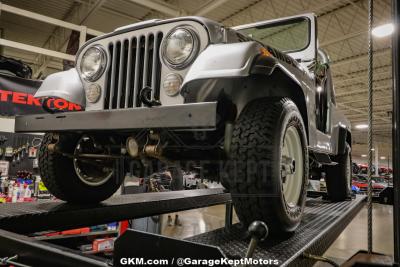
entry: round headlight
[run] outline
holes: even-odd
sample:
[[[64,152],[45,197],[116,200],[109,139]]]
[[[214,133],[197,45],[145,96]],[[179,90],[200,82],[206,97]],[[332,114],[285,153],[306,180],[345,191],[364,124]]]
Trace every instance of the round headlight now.
[[[83,55],[81,60],[80,67],[81,74],[84,79],[88,81],[95,81],[100,78],[100,77],[103,73],[106,65],[106,56],[105,52],[101,47],[97,46],[90,47],[92,48],[87,49]]]
[[[186,28],[176,28],[170,32],[164,40],[162,49],[163,59],[165,59],[166,64],[172,67],[177,69],[186,67],[192,61],[196,54],[198,50],[199,44],[198,38],[195,32],[190,29]]]

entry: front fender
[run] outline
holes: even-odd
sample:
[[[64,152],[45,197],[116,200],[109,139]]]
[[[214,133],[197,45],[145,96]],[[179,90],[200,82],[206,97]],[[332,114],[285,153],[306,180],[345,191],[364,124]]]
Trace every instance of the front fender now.
[[[261,45],[255,42],[241,42],[243,43],[219,44],[209,45],[197,58],[193,64],[185,77],[182,87],[183,88],[189,83],[196,80],[220,78],[237,77],[241,77],[248,76],[254,59],[260,52]]]
[[[276,68],[280,69],[284,72],[295,82],[299,85],[301,85],[300,81],[293,72],[294,71],[302,73],[298,75],[306,75],[307,71],[300,66],[297,62],[288,56],[270,47],[265,48],[255,41],[227,44],[219,44],[209,45],[197,58],[189,70],[182,84],[182,88],[185,88],[190,82],[198,80],[235,77],[244,77],[253,74],[258,74],[271,75]],[[267,53],[268,55],[262,54]]]
[[[75,68],[71,68],[73,69],[56,73],[50,75],[45,79],[35,95],[35,97],[39,98],[52,97],[61,98],[73,103],[77,104],[84,108],[86,105],[85,93],[84,88],[81,81],[78,73]]]
[[[312,95],[313,87],[313,81],[308,70],[299,64],[289,56],[269,47],[265,47],[255,41],[237,43],[209,45],[198,57],[189,70],[183,82],[181,93],[187,103],[196,102],[219,101],[224,98],[235,106],[238,115],[247,104],[255,98],[272,97],[290,97],[298,107],[303,117],[308,133],[314,133],[315,126],[309,123],[315,121],[313,110],[307,107],[314,106]],[[315,136],[309,136],[309,142],[314,140]]]

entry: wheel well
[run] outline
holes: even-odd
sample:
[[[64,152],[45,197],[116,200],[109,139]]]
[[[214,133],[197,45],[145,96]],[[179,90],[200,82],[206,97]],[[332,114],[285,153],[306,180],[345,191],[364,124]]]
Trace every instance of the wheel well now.
[[[268,96],[277,97],[275,96],[283,97],[287,97],[291,99],[295,103],[299,110],[303,119],[306,130],[307,137],[307,141],[309,142],[308,115],[306,102],[306,98],[301,87],[298,84],[279,68],[276,68],[271,75],[268,76],[262,75],[263,79],[263,82],[261,86],[269,85],[266,90]],[[254,76],[261,76],[259,75],[251,75]]]
[[[307,140],[309,143],[309,124],[306,98],[301,87],[295,81],[279,68],[275,68],[271,74],[259,73],[254,73],[248,76],[235,79],[229,78],[213,79],[205,79],[194,81],[186,85],[183,94],[186,103],[213,101],[217,101],[221,103],[222,100],[230,105],[220,104],[220,110],[224,110],[229,114],[235,113],[233,120],[238,117],[246,105],[255,99],[273,97],[288,97],[295,103],[298,108],[303,119],[307,136]],[[207,93],[200,95],[198,90],[193,90],[196,88],[207,88]],[[215,82],[207,84],[208,81]],[[210,87],[214,90],[209,90]],[[232,111],[234,106],[234,113]]]
[[[286,96],[290,98],[296,105],[298,108],[302,116],[306,130],[307,136],[307,141],[309,141],[309,137],[308,120],[308,116],[306,103],[304,94],[303,94],[302,90],[297,84],[292,81],[291,80],[292,86],[291,84],[289,88],[293,88],[293,86],[297,86],[299,90],[290,90],[288,91]]]

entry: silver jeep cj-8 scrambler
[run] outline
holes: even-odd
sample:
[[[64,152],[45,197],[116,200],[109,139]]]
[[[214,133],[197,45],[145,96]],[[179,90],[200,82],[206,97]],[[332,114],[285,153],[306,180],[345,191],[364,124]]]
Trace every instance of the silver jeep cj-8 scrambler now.
[[[44,99],[61,98],[85,107],[85,111],[16,117],[16,132],[45,132],[39,155],[40,174],[49,191],[60,199],[76,203],[99,202],[111,196],[119,187],[129,167],[143,176],[146,168],[154,166],[156,162],[180,162],[180,169],[200,166],[205,178],[219,180],[231,192],[236,211],[241,221],[247,224],[255,220],[262,220],[275,230],[294,231],[300,222],[305,203],[309,175],[327,174],[327,191],[332,200],[339,201],[346,199],[350,194],[351,144],[350,124],[337,109],[327,54],[318,48],[316,18],[312,13],[293,17],[260,22],[228,29],[219,23],[198,17],[186,17],[163,20],[151,20],[119,28],[113,32],[90,40],[77,53],[76,68],[48,76],[35,96]]]

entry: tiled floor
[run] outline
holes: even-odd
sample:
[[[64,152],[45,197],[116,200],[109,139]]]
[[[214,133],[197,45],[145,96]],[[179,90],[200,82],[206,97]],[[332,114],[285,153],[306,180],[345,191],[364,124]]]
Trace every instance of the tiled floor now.
[[[181,226],[168,226],[167,220],[167,216],[164,216],[162,226],[162,234],[169,236],[180,238],[184,238],[218,228],[224,226],[225,205],[217,206],[182,212],[178,212]],[[367,249],[367,209],[363,208],[359,213],[327,251],[325,256],[329,257],[340,263],[346,260],[359,250],[363,249]],[[374,236],[373,234],[374,251],[386,254],[393,255],[393,239],[392,206],[387,206],[378,204],[374,204],[373,211],[374,222],[373,227]],[[316,266],[329,266],[331,265],[318,264]],[[172,215],[173,222],[176,214]],[[234,222],[238,221],[235,215]]]

